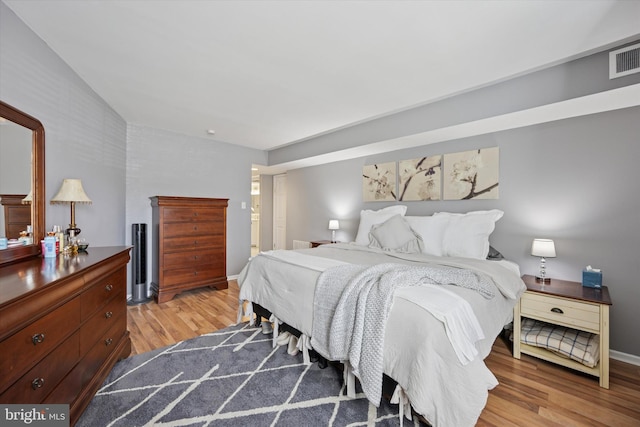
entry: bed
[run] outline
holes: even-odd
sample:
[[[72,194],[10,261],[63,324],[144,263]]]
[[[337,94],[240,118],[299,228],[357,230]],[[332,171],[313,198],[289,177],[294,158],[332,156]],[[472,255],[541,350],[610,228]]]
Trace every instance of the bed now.
[[[274,344],[277,337],[277,327],[281,322],[301,332],[298,346],[305,354],[311,348],[327,359],[345,362],[345,372],[355,374],[370,401],[379,404],[381,380],[375,380],[380,371],[398,383],[394,395],[405,415],[410,415],[410,406],[434,426],[466,426],[475,424],[486,403],[488,391],[497,385],[497,380],[484,363],[495,339],[512,319],[513,307],[525,288],[517,265],[498,256],[487,258],[491,250],[488,239],[502,211],[478,211],[465,214],[436,214],[426,217],[405,217],[406,208],[395,206],[377,211],[362,211],[358,233],[354,242],[292,251],[268,251],[253,257],[238,276],[242,314],[250,315],[254,303],[273,313],[275,323]],[[377,296],[382,282],[391,289],[390,295]],[[348,293],[361,295],[345,303]],[[357,335],[360,342],[354,351],[353,342]]]

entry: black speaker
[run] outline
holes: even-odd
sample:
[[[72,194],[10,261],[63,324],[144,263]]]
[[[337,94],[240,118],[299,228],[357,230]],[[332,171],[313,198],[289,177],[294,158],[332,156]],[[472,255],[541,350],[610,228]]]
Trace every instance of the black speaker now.
[[[147,297],[146,274],[146,243],[147,239],[146,234],[146,224],[132,224],[132,298],[128,301],[129,305],[144,303],[151,299]]]

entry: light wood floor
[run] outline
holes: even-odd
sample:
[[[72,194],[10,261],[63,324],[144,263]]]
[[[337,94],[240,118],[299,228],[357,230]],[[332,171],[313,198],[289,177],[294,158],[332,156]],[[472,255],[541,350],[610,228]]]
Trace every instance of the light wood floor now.
[[[490,394],[487,405],[479,419],[478,426],[595,426],[640,427],[640,367],[611,359],[610,390],[599,388],[597,379],[524,355],[518,360],[512,358],[510,348],[503,338],[498,338],[486,363],[500,383]],[[163,304],[150,303],[128,307],[128,324],[132,340],[132,354],[138,354],[235,324],[238,305],[238,287],[236,281],[229,281],[229,289],[220,292],[206,288],[186,292]]]

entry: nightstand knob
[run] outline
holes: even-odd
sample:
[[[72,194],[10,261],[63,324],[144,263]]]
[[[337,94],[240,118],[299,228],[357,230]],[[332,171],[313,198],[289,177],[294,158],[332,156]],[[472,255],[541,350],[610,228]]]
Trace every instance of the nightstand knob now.
[[[563,310],[559,308],[555,307],[550,310],[550,311],[556,313],[560,314],[564,314]]]
[[[38,390],[36,389],[42,388],[45,382],[44,378],[37,378],[33,380],[31,384],[33,390]]]

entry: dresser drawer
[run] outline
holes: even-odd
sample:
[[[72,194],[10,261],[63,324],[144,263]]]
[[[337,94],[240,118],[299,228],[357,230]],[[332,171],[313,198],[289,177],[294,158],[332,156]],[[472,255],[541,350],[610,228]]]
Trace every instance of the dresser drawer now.
[[[219,248],[221,251],[224,247],[224,235],[203,235],[201,236],[175,237],[164,239],[164,249],[167,253],[169,251],[188,250],[193,250],[203,248]]]
[[[224,251],[213,249],[206,249],[204,250],[194,250],[169,253],[164,254],[163,260],[164,262],[164,266],[168,269],[178,267],[182,267],[206,264],[216,264],[223,255],[224,257]]]
[[[167,238],[186,236],[215,235],[222,236],[222,231],[220,229],[220,224],[215,222],[188,222],[184,223],[170,223],[163,226],[164,237]]]
[[[24,375],[11,387],[0,396],[0,403],[40,403],[48,395],[76,364],[80,360],[79,349],[79,333],[76,332]]]
[[[600,325],[600,305],[565,299],[553,296],[548,296],[527,292],[522,297],[520,302],[521,314],[524,316],[552,323],[592,332],[599,333]]]
[[[81,343],[81,354],[84,355],[107,330],[116,323],[122,321],[123,316],[126,316],[126,307],[123,301],[119,298],[115,298],[110,300],[108,304],[95,313],[87,322],[83,324],[80,331]]]
[[[87,384],[91,380],[108,357],[121,340],[126,331],[126,317],[121,317],[112,325],[108,331],[101,335],[96,343],[83,358],[79,366],[82,372],[82,381],[83,385]]]
[[[80,298],[74,298],[69,302],[21,330],[0,343],[0,378],[3,384],[9,385],[18,378],[28,369],[48,353],[55,348],[78,328],[80,324]]]
[[[221,277],[225,275],[224,263],[221,261],[216,264],[204,265],[187,268],[181,268],[164,270],[164,284],[168,286],[179,285],[187,283],[205,283]]]
[[[183,208],[179,207],[165,207],[163,210],[163,218],[164,222],[174,222],[197,221],[220,221],[224,220],[225,211],[218,208],[210,209],[212,208],[193,208],[187,207]]]
[[[81,296],[81,317],[83,321],[89,318],[94,312],[102,307],[110,301],[115,298],[119,300],[123,299],[126,291],[126,269],[122,268],[114,273],[99,281],[84,292]]]

